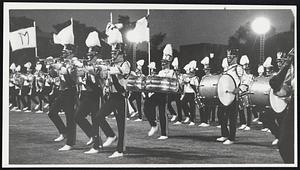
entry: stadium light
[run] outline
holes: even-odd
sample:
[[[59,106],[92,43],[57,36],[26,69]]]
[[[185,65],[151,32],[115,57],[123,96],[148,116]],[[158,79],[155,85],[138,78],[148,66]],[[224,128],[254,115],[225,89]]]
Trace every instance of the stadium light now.
[[[269,31],[271,26],[270,22],[267,18],[263,17],[258,17],[252,22],[251,27],[253,31],[259,35],[260,35],[260,63],[262,64],[264,61],[264,50],[265,38],[265,34]]]
[[[254,32],[260,35],[263,34],[267,33],[270,29],[270,22],[267,18],[263,17],[259,17],[257,18],[252,22],[251,26]]]

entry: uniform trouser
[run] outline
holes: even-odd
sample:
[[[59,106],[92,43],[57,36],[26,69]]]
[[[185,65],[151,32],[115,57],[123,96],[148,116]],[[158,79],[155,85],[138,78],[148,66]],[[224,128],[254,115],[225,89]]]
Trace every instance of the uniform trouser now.
[[[212,121],[210,122],[215,122],[216,118],[215,119],[216,115],[216,105],[210,105],[206,106],[208,107],[207,111],[208,109],[208,120]]]
[[[194,122],[195,122],[195,94],[193,93],[185,93],[185,94],[181,102],[182,102],[182,108],[186,116],[189,115],[191,121]],[[190,116],[189,114],[190,112]]]
[[[240,125],[241,124],[245,124],[250,127],[252,118],[252,113],[250,107],[246,107],[241,110],[239,110]],[[246,121],[245,114],[247,114],[247,119]]]
[[[177,115],[177,120],[178,121],[182,121],[182,114],[181,103],[180,99],[181,95],[178,93],[170,93],[169,95],[168,93],[167,100],[167,106],[169,111],[171,115]],[[172,105],[171,104],[172,101],[175,101],[177,109],[177,114],[176,113]]]
[[[235,101],[233,101],[229,106],[219,107],[220,111],[220,121],[219,121],[221,125],[221,136],[224,137],[228,137],[229,140],[233,141],[235,140],[236,132],[236,126],[238,110],[237,106],[237,102]],[[227,125],[229,119],[229,131]]]
[[[17,107],[17,92],[14,86],[12,87],[10,87],[9,90],[9,101],[12,105],[13,107]]]
[[[216,107],[217,111],[217,117],[219,126],[221,123],[221,118],[220,118],[222,113],[220,112],[223,112],[222,105],[218,104]]]
[[[53,106],[53,104],[55,100],[58,95],[59,89],[58,88],[54,88],[53,91],[54,92],[50,95],[49,93],[49,108],[52,104]]]
[[[151,127],[153,127],[157,125],[156,120],[156,106],[160,107],[159,108],[159,118],[161,130],[161,135],[163,136],[167,136],[167,117],[165,112],[166,100],[166,94],[160,93],[154,93],[150,98],[146,98],[144,105],[144,112]]]
[[[252,106],[251,111],[252,113],[254,118],[259,118],[258,112],[257,108],[253,107]]]
[[[32,100],[35,104],[39,104],[39,101],[34,97],[36,97],[36,93],[32,92],[29,96],[28,94],[27,107],[30,108],[31,108],[31,102]]]
[[[31,95],[29,95],[30,89],[30,87],[28,86],[23,86],[22,89],[21,96],[22,94],[21,98],[22,96],[24,103],[25,101],[24,106],[25,107],[29,107],[27,108],[31,109]]]
[[[21,109],[23,104],[24,107],[26,104],[26,102],[24,96],[22,96],[22,92],[21,89],[16,89],[17,99],[17,103],[18,109]]]
[[[200,115],[200,119],[201,123],[208,123],[208,121],[210,117],[211,114],[213,117],[213,119],[215,119],[214,115],[215,107],[211,105],[205,105],[204,107],[199,109]]]
[[[278,146],[279,146],[279,151],[284,163],[294,163],[294,144],[295,146],[294,139],[294,101],[292,96],[292,100],[290,102],[286,111],[282,113],[284,117],[283,117],[280,128],[280,134]]]
[[[95,117],[99,109],[99,96],[98,94],[94,92],[90,92],[82,91],[80,97],[79,105],[76,111],[75,116],[75,121],[88,137],[90,138],[94,136],[92,128],[92,126],[88,120],[85,118],[87,117],[89,113],[91,113],[92,123],[93,125],[95,122]],[[97,134],[99,133],[99,128],[96,129],[98,129]]]
[[[265,127],[270,129],[271,133],[275,136],[276,139],[279,139],[279,133],[280,133],[279,129],[282,119],[282,114],[275,113],[271,108],[267,108],[263,114],[262,112],[262,120]]]
[[[54,124],[58,130],[60,134],[65,134],[67,138],[66,144],[71,146],[75,145],[76,139],[76,129],[74,105],[75,101],[75,97],[76,93],[75,89],[68,89],[63,91],[59,91],[58,97],[56,98],[54,102],[51,106],[49,110],[49,114],[48,115],[50,119]],[[62,120],[58,113],[62,108],[65,112],[66,120],[66,127]]]
[[[131,105],[135,112],[138,111],[138,118],[142,119],[141,104],[141,92],[132,92],[129,98],[130,105]],[[136,100],[137,106],[137,108],[134,106],[133,101]]]
[[[98,134],[96,132],[99,127],[100,126],[104,133],[107,137],[113,137],[116,135],[115,134],[110,126],[107,122],[105,117],[114,111],[117,111],[116,117],[118,132],[118,138],[117,151],[119,152],[123,152],[124,150],[124,146],[125,124],[126,118],[125,120],[126,115],[125,110],[125,97],[120,93],[111,93],[110,96],[106,102],[101,106],[100,111],[96,114],[95,119],[95,123],[92,124],[94,134]],[[99,145],[99,135],[98,135],[94,137],[96,138],[93,147],[98,149]]]

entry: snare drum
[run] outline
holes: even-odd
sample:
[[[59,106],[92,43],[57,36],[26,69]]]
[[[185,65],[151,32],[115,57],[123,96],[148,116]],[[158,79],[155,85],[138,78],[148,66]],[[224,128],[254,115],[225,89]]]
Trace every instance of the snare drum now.
[[[146,88],[145,86],[146,91],[151,92],[169,93],[177,93],[179,90],[179,83],[178,79],[174,78],[163,77],[153,76],[150,76],[146,77]]]
[[[263,107],[270,108],[270,101],[269,96],[271,88],[269,84],[270,77],[266,77],[262,76],[263,77],[256,77],[250,84],[249,88],[249,92],[248,97],[250,106],[254,107],[257,106]]]
[[[141,92],[145,91],[145,87],[146,87],[145,81],[146,77],[144,76],[138,76],[130,75],[128,78],[127,84],[126,86],[126,90],[131,91],[136,91]]]

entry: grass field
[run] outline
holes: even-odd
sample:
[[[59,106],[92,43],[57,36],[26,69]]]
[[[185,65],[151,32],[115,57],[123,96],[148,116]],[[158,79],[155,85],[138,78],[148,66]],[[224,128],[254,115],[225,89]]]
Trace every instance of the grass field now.
[[[37,113],[9,112],[9,113],[9,164],[13,165],[44,164],[54,165],[73,164],[99,164],[99,166],[106,164],[176,164],[180,167],[180,164],[200,164],[204,165],[209,164],[282,164],[283,162],[276,148],[270,144],[274,139],[271,133],[260,131],[261,125],[254,124],[251,131],[245,131],[237,130],[237,134],[236,143],[232,145],[223,145],[222,143],[216,142],[216,138],[220,136],[220,129],[215,126],[205,127],[198,127],[198,123],[194,126],[169,124],[169,138],[166,140],[158,140],[159,132],[151,137],[147,137],[147,133],[150,128],[148,121],[137,122],[130,120],[127,121],[127,136],[126,140],[127,146],[124,157],[110,159],[107,157],[115,151],[116,142],[110,147],[102,149],[100,153],[91,155],[84,154],[90,147],[84,144],[89,140],[77,125],[77,142],[73,150],[60,152],[57,149],[63,146],[65,142],[54,142],[53,139],[57,137],[58,133],[56,129],[45,113]],[[108,120],[115,132],[117,132],[115,120],[109,118]],[[106,139],[101,132],[102,140]],[[61,116],[65,119],[64,115]]]

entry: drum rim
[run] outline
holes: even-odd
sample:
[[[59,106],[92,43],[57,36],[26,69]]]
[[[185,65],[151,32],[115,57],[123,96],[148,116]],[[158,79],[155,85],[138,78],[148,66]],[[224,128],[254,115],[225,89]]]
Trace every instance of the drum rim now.
[[[218,81],[217,89],[219,89],[219,84],[219,82],[222,77],[222,76],[226,75],[230,77],[233,81],[236,89],[237,86],[236,83],[233,77],[234,76],[229,75],[231,74],[226,73],[225,74],[221,74],[220,79]],[[234,102],[235,97],[233,99],[231,103],[227,105],[224,105],[220,99],[219,94],[219,90],[218,91],[218,98],[221,103],[225,106],[230,106],[228,105],[232,104],[233,100]],[[235,96],[237,95],[233,95]]]
[[[282,112],[286,109],[287,105],[287,104],[288,103],[284,102],[285,103],[285,107],[280,111],[276,110],[278,109],[273,109],[275,108],[273,107],[277,105],[273,103],[271,99],[272,99],[272,96],[277,96],[273,93],[273,89],[271,88],[269,96],[270,105],[274,112],[275,111],[277,113],[281,113]]]

